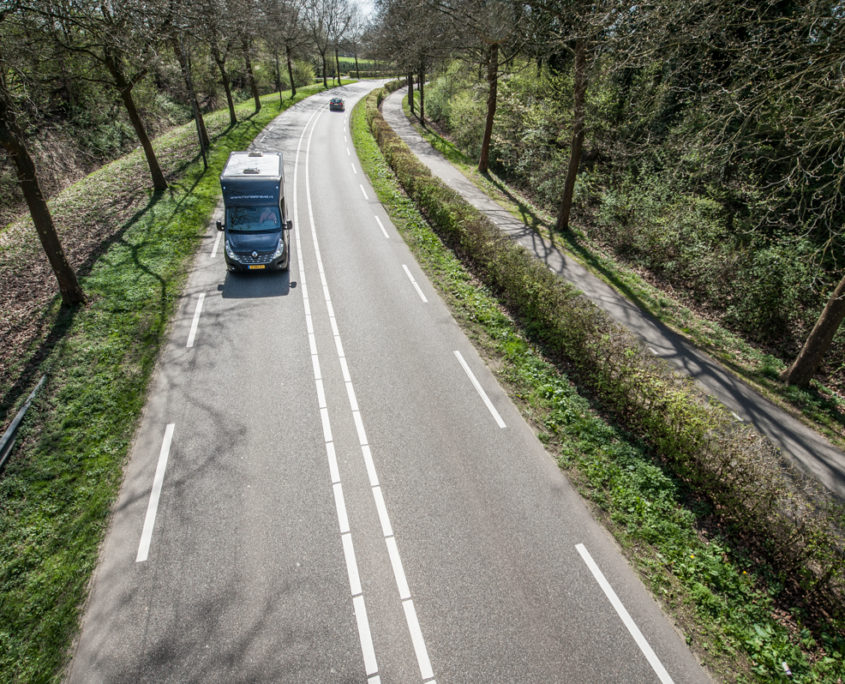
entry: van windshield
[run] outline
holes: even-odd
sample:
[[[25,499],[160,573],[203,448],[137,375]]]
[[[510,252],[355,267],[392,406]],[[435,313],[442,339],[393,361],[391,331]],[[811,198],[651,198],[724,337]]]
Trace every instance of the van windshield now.
[[[247,207],[232,207],[228,209],[227,226],[228,230],[235,232],[272,232],[280,229],[281,223],[279,208],[275,206],[249,206]]]

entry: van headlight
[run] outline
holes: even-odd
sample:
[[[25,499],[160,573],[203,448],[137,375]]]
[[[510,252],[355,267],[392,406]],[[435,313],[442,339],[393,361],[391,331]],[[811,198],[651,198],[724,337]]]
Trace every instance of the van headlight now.
[[[226,239],[225,246],[226,254],[230,260],[240,261],[233,250],[229,241]]]
[[[284,254],[284,240],[280,239],[276,249],[272,255],[272,259],[276,259],[280,257]]]

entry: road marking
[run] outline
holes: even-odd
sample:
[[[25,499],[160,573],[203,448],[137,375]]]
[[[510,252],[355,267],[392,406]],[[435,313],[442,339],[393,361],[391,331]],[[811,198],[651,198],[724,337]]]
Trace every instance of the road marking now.
[[[219,244],[220,244],[223,233],[222,231],[217,231],[216,237],[214,243],[212,251],[210,256],[213,260],[216,256]]]
[[[355,175],[357,175],[357,170],[354,164],[355,163],[350,163],[351,168],[352,168],[354,176]]]
[[[400,600],[403,606],[410,635],[421,674],[424,681],[433,679],[433,673],[422,632],[404,572],[398,547],[376,472],[361,413],[358,406],[333,307],[321,254],[313,212],[312,196],[310,188],[309,158],[306,152],[304,174],[312,241],[323,293],[339,363],[347,389],[350,408],[356,428],[363,459],[367,470],[374,502],[378,513]],[[299,259],[300,277],[306,310],[310,314],[301,250]],[[366,662],[368,657],[364,643],[363,630],[359,623],[359,629]],[[372,660],[373,670],[367,669],[368,676],[378,673],[373,653]],[[344,545],[348,536],[351,548],[351,532],[344,535]],[[308,148],[315,128],[312,127],[308,140]],[[368,199],[364,186],[360,185],[364,198]],[[294,190],[294,211],[296,216],[296,194]],[[353,590],[354,599],[361,598],[363,611],[363,596],[358,597]],[[295,189],[297,176],[295,171],[294,178]],[[369,626],[367,622],[366,631],[369,636]],[[354,567],[357,574],[357,563]],[[350,562],[347,556],[348,567]]]
[[[459,351],[455,350],[454,354],[464,370],[474,387],[500,428],[505,428],[506,424],[494,406],[486,393],[462,356]]]
[[[205,297],[205,293],[200,293],[197,305],[195,311],[187,342],[186,347],[190,348],[194,346],[195,338],[197,331],[202,308]]]
[[[380,228],[385,238],[389,239],[389,235],[382,224],[378,216],[374,217]]]
[[[620,618],[662,683],[669,684],[673,681],[629,614],[608,581],[583,544],[577,544],[576,548],[584,561]]]
[[[367,613],[363,595],[360,595],[353,598],[353,605],[359,632],[361,636],[362,645],[367,644],[363,649],[365,668],[369,682],[379,682],[377,662],[373,645]]]
[[[346,152],[348,156],[352,156],[351,155],[350,149],[347,144],[346,148]]]
[[[166,428],[160,452],[144,523],[143,529],[135,562],[145,562],[148,558],[151,541],[167,463],[172,442],[175,424],[169,423]]]
[[[433,677],[433,673],[422,634],[419,625],[413,601],[407,598],[402,604],[411,633],[412,641],[416,653],[421,676],[423,680],[429,680]]]
[[[407,265],[403,264],[402,266],[406,274],[417,293],[421,299],[423,303],[428,303],[428,301],[417,282],[413,276]]]
[[[369,199],[365,189],[364,188],[362,184],[359,184],[359,186],[363,195],[365,200],[367,200]]]
[[[302,251],[297,249],[297,259],[299,274],[299,284],[303,302],[312,363],[331,482],[336,505],[338,522],[360,643],[368,682],[379,682],[377,662],[356,560],[332,434],[330,418],[327,406],[314,330]],[[316,120],[321,111],[314,113],[306,124],[300,137],[294,160],[293,189],[293,214],[295,223],[299,226],[297,191],[300,150],[307,131],[310,125],[312,136],[316,125]],[[310,186],[308,182],[308,164],[306,156],[306,192],[309,198],[309,213],[313,227],[313,218],[310,200]]]
[[[736,420],[740,422],[744,422],[744,419],[737,414],[737,413],[732,411],[732,415],[734,416]]]

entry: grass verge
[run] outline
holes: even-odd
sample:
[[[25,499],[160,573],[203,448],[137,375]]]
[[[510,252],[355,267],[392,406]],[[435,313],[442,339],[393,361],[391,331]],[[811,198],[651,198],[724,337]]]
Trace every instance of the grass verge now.
[[[560,245],[583,265],[657,319],[721,362],[726,367],[783,408],[824,434],[841,449],[845,449],[845,399],[815,380],[809,388],[789,387],[779,381],[779,375],[787,368],[785,362],[756,347],[710,318],[699,315],[675,297],[646,280],[640,273],[612,258],[591,241],[588,235],[576,226],[565,234],[553,233],[554,217],[539,209],[492,171],[485,175],[479,173],[476,161],[465,155],[455,144],[429,127],[421,127],[416,116],[411,114],[406,95],[402,108],[423,138],[478,187],[514,216],[545,238]]]
[[[301,88],[294,99],[288,96],[280,107],[277,93],[263,97],[261,112],[250,116],[252,102],[244,103],[239,114],[243,120],[215,138],[206,172],[199,161],[187,164],[165,194],[150,197],[145,207],[130,218],[81,282],[90,302],[77,312],[63,311],[54,300],[43,315],[52,322],[56,342],[40,364],[39,373],[47,373],[48,381],[21,427],[18,445],[4,471],[0,488],[0,681],[39,682],[58,680],[62,674],[118,488],[151,374],[192,260],[220,194],[218,178],[230,150],[245,149],[270,120],[296,102],[324,89],[321,85]],[[100,172],[67,191],[90,201],[109,201],[99,190]],[[196,135],[193,123],[168,133],[157,145]],[[133,163],[125,158],[111,164],[105,175],[119,174],[122,165]]]
[[[786,677],[785,666],[795,681],[841,681],[844,677],[842,625],[833,620],[808,621],[800,610],[782,608],[782,587],[767,565],[722,534],[711,507],[689,490],[650,452],[623,431],[602,419],[559,368],[545,360],[486,287],[477,282],[428,225],[402,190],[369,131],[362,105],[353,111],[353,138],[361,161],[382,202],[430,278],[483,353],[548,448],[615,535],[648,586],[682,627],[690,644],[719,679],[734,681],[766,681]]]

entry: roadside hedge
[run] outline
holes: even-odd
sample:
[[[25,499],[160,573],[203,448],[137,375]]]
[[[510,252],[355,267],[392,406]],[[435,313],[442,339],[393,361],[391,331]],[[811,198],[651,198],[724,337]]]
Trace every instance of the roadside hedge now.
[[[743,424],[722,405],[705,396],[690,379],[681,376],[647,351],[639,339],[500,231],[487,218],[429,172],[383,119],[379,107],[387,94],[405,83],[397,80],[370,95],[366,105],[367,121],[381,151],[403,187],[441,238],[482,282],[492,289],[545,353],[562,365],[578,385],[587,390],[595,402],[638,439],[649,445],[661,461],[697,496],[705,497],[724,526],[754,552],[762,554],[788,589],[809,608],[819,609],[836,619],[845,618],[845,545],[841,526],[842,506],[785,460],[771,442]]]

